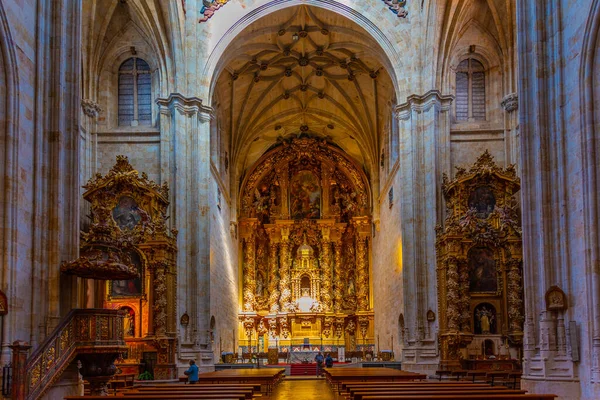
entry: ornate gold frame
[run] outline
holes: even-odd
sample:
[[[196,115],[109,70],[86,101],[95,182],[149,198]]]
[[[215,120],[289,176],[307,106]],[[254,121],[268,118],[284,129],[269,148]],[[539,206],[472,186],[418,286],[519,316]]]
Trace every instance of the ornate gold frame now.
[[[441,348],[441,368],[460,368],[461,350],[473,340],[473,315],[476,306],[485,302],[498,305],[497,310],[498,333],[507,337],[513,346],[520,347],[523,334],[522,244],[519,206],[515,194],[520,190],[520,182],[513,165],[503,169],[495,164],[491,155],[486,151],[468,171],[464,168],[457,168],[455,179],[451,180],[444,174],[442,187],[447,207],[447,216],[443,226],[436,226],[437,279],[438,286],[439,344]],[[484,247],[493,251],[497,277],[497,290],[493,292],[470,292],[470,271],[467,257],[471,248]],[[482,212],[469,206],[469,199],[474,190],[486,185],[493,194],[494,202],[493,209]]]

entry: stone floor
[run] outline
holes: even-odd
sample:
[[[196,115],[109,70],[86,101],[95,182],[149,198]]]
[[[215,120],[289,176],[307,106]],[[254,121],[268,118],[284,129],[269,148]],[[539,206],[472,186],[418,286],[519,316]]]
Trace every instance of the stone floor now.
[[[328,385],[324,379],[290,379],[286,378],[283,382],[279,384],[273,393],[268,399],[271,400],[335,400],[336,396]]]

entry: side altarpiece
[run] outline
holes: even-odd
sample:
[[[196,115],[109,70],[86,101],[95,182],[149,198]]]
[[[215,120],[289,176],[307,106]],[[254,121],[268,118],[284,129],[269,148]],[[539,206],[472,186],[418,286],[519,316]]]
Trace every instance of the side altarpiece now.
[[[107,175],[96,174],[84,187],[86,191],[83,196],[90,204],[91,225],[88,233],[83,233],[81,254],[94,256],[88,249],[99,241],[110,241],[117,250],[126,255],[127,263],[135,268],[138,276],[132,279],[106,281],[100,291],[105,308],[125,310],[124,332],[128,350],[118,365],[123,372],[138,374],[141,369],[151,369],[154,379],[177,379],[176,360],[176,288],[177,282],[176,259],[177,247],[176,242],[177,230],[167,228],[168,185],[161,186],[148,179],[145,173],[139,174],[130,164],[126,156],[117,156],[117,161]]]
[[[367,176],[341,149],[323,140],[305,137],[283,142],[266,153],[247,174],[242,184],[240,207],[240,260],[242,281],[239,342],[244,353],[263,352],[267,349],[282,353],[321,349],[335,354],[342,347],[347,357],[351,351],[363,353],[373,350],[373,317],[369,276],[371,238],[370,193]]]
[[[436,239],[438,293],[440,324],[441,368],[503,369],[513,368],[520,357],[522,347],[523,329],[522,248],[520,213],[516,194],[520,189],[520,182],[513,165],[503,169],[495,164],[491,155],[486,151],[469,170],[458,168],[454,180],[443,177],[443,192],[447,207],[447,216],[443,227],[438,225]]]

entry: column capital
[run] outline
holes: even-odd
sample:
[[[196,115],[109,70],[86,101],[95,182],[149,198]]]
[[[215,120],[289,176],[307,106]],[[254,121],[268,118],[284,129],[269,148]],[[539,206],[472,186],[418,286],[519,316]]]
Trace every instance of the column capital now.
[[[510,93],[503,98],[501,102],[501,106],[503,107],[506,112],[510,112],[514,111],[518,109],[518,94],[516,93]]]
[[[171,93],[168,98],[159,98],[155,101],[159,106],[161,113],[167,113],[173,110],[177,110],[182,114],[190,116],[197,115],[202,122],[209,122],[213,117],[213,108],[203,105],[202,99],[195,97],[186,97],[179,93]]]
[[[97,118],[102,109],[99,105],[99,104],[91,100],[83,99],[81,101],[81,105],[83,113],[87,116],[91,118]]]

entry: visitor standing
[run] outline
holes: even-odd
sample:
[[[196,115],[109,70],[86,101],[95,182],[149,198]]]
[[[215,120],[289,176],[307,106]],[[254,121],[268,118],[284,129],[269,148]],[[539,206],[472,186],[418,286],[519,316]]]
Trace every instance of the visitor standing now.
[[[198,368],[194,360],[190,360],[189,362],[190,368],[183,373],[187,376],[188,376],[188,383],[193,384],[197,383],[199,378],[198,375]]]
[[[316,372],[317,376],[321,376],[322,372],[324,358],[321,352],[319,351],[317,355],[315,356],[315,360],[317,364],[317,370]]]
[[[332,368],[333,366],[333,359],[330,353],[327,353],[327,355],[325,359],[325,366],[328,368]]]

